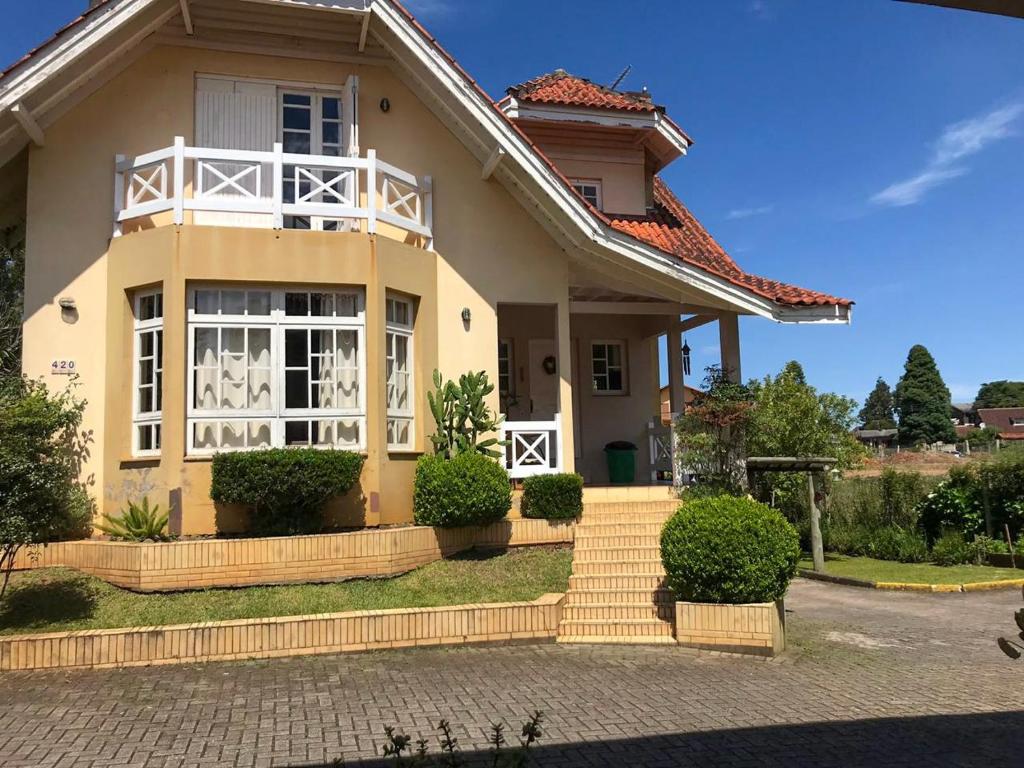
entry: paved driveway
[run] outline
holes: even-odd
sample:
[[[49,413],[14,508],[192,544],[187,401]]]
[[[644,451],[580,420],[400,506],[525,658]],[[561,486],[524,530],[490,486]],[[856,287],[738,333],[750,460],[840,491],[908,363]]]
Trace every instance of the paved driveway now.
[[[20,673],[0,675],[0,766],[316,766],[344,756],[350,766],[379,753],[384,725],[394,724],[414,735],[429,734],[442,716],[453,720],[463,749],[483,748],[488,723],[504,720],[515,726],[535,708],[546,711],[546,728],[537,763],[546,767],[614,765],[646,766],[1010,766],[1024,761],[1024,664],[1010,662],[997,650],[993,639],[1012,628],[1012,611],[1022,604],[1019,591],[964,595],[923,595],[876,592],[798,581],[789,596],[791,652],[773,662],[694,653],[674,648],[527,646],[396,652],[258,662],[74,673]]]

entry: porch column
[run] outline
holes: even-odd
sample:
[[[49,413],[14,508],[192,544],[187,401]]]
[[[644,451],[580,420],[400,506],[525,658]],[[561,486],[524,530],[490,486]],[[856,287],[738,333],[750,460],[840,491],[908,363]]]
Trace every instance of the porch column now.
[[[734,383],[742,383],[741,369],[738,315],[734,313],[722,313],[719,317],[721,367],[728,380]]]
[[[677,321],[670,326],[667,336],[667,357],[670,403],[670,413],[674,416],[682,415],[684,408],[684,373],[682,355],[682,335],[681,324]]]
[[[573,412],[572,349],[569,300],[567,295],[557,304],[556,343],[557,367],[559,379],[559,412],[557,416],[560,423],[560,464],[562,472],[571,473],[575,471],[575,458]]]

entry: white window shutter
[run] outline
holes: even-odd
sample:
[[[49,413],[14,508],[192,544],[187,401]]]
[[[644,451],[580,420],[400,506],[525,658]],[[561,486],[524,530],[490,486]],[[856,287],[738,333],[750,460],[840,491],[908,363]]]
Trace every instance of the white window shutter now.
[[[272,84],[199,77],[196,82],[196,121],[195,138],[196,146],[206,148],[270,151],[277,140],[277,88]],[[266,227],[273,226],[270,217],[255,214],[196,212],[195,223],[202,225],[224,225]],[[251,190],[263,198],[270,198],[272,181],[269,167],[261,168],[259,188]],[[230,175],[244,168],[218,162],[217,169]],[[225,191],[217,193],[218,197],[242,197],[241,193]],[[247,177],[247,183],[255,184],[255,174]],[[208,179],[196,179],[197,189],[200,182]]]
[[[359,79],[357,75],[349,75],[344,84],[342,110],[343,128],[346,154],[351,157],[360,157],[358,106]]]

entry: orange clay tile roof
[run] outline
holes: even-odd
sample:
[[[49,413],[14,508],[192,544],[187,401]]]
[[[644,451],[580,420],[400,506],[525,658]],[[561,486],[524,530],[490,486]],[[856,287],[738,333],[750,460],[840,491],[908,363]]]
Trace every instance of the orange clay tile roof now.
[[[660,111],[648,96],[618,91],[596,84],[589,80],[572,75],[561,69],[506,89],[509,95],[521,101],[595,108],[602,108],[646,113]]]
[[[610,224],[615,229],[675,256],[686,263],[704,270],[777,303],[798,306],[827,305],[852,306],[852,301],[805,289],[746,273],[740,268],[671,191],[659,177],[654,178],[655,210],[646,216],[622,216],[610,215]]]

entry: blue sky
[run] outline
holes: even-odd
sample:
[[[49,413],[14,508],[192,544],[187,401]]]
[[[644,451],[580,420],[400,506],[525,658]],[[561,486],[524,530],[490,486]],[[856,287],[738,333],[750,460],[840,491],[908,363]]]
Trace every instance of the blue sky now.
[[[409,7],[495,98],[508,86],[559,67],[607,84],[628,64],[634,67],[624,87],[646,87],[696,141],[690,153],[662,174],[692,211],[746,270],[857,300],[851,327],[792,327],[748,317],[741,324],[744,376],[764,376],[795,357],[816,386],[862,399],[880,374],[895,384],[910,346],[921,342],[932,351],[955,400],[971,399],[982,381],[1024,376],[1024,21],[882,0],[662,0],[557,2],[530,0],[410,0]],[[6,24],[0,30],[0,59],[11,61],[79,12],[86,0],[53,0],[33,4],[4,0]],[[714,326],[690,334],[695,374],[717,357],[717,332]]]

